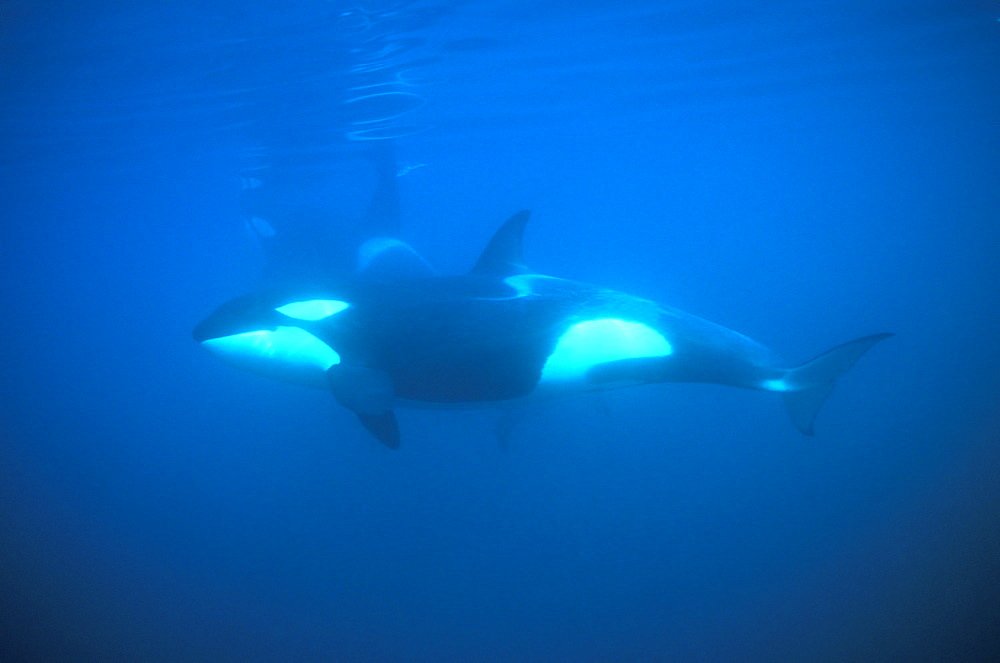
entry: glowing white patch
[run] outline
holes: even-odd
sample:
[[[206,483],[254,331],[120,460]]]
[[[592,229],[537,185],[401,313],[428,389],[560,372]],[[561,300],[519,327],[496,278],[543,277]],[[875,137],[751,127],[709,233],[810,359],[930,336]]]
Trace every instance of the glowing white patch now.
[[[505,301],[529,296],[534,294],[533,284],[537,281],[545,279],[551,279],[555,280],[555,277],[533,274],[520,274],[504,278],[502,281],[516,292],[512,295],[503,297],[482,297],[477,299],[488,301]]]
[[[266,330],[242,333],[203,341],[203,345],[221,359],[238,368],[280,380],[322,388],[326,386],[325,372],[332,366],[340,362],[339,354],[315,336],[297,327],[281,326],[274,330]]]
[[[262,239],[267,239],[275,237],[277,233],[271,224],[265,219],[261,217],[254,216],[244,222],[248,229]]]
[[[635,358],[669,356],[673,351],[671,344],[658,332],[643,324],[617,319],[595,319],[574,324],[559,339],[553,352],[546,361],[543,368],[540,382],[544,384],[584,382],[587,371],[593,366],[612,361]]]
[[[766,380],[761,383],[762,388],[769,391],[781,392],[790,391],[790,390],[786,382],[782,379],[775,379],[771,380]]]
[[[369,275],[374,271],[376,276],[380,275],[392,278],[405,278],[426,277],[435,275],[434,268],[411,247],[403,241],[389,237],[374,237],[369,239],[360,246],[357,252],[357,273]]]
[[[504,283],[515,289],[516,293],[515,297],[524,297],[534,293],[532,282],[539,278],[546,278],[533,275],[526,275],[522,274],[508,277],[504,279]]]
[[[386,237],[373,237],[365,242],[359,247],[357,257],[358,261],[357,272],[364,272],[372,261],[381,253],[397,248],[413,251],[410,247],[398,239]]]
[[[302,320],[313,321],[319,320],[334,315],[350,307],[346,302],[335,300],[310,300],[308,301],[296,302],[287,304],[277,308],[276,310],[287,316]]]

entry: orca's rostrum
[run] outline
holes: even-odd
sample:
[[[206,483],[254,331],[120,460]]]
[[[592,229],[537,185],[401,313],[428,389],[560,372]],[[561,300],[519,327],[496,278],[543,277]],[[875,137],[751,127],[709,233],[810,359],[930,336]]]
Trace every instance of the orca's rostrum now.
[[[838,379],[872,346],[892,334],[874,334],[842,344],[797,367],[784,367],[771,351],[743,335],[693,315],[634,296],[588,284],[537,274],[523,264],[521,242],[529,212],[521,211],[502,224],[471,271],[464,276],[438,276],[409,246],[393,238],[370,239],[360,250],[362,266],[355,279],[303,289],[249,295],[224,304],[194,329],[194,338],[218,357],[237,367],[280,380],[330,390],[338,402],[355,413],[365,428],[389,448],[400,445],[394,407],[501,407],[529,399],[660,382],[707,382],[781,393],[794,425],[804,434],[811,435],[816,414]]]

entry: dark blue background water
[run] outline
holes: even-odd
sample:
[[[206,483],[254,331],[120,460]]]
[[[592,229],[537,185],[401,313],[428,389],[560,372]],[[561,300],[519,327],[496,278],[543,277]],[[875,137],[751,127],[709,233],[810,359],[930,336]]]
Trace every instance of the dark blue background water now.
[[[1000,487],[998,322],[1000,13],[987,2],[483,2],[149,4],[6,2],[0,24],[2,366],[0,410],[0,635],[4,660],[477,661],[987,660],[998,644]],[[819,418],[817,438],[800,437],[773,396],[706,385],[666,385],[610,393],[605,408],[574,401],[529,418],[504,454],[493,439],[495,413],[403,411],[403,449],[382,449],[327,395],[243,374],[210,358],[190,338],[191,327],[222,301],[260,285],[261,255],[243,228],[241,182],[253,176],[276,184],[280,203],[336,234],[361,218],[374,182],[364,143],[344,138],[357,128],[412,134],[394,141],[401,165],[418,166],[400,178],[405,237],[445,271],[466,270],[498,222],[519,208],[535,210],[525,252],[538,271],[600,283],[670,303],[746,333],[797,362],[858,335],[895,331],[843,379]],[[364,84],[424,98],[395,96],[351,102]]]

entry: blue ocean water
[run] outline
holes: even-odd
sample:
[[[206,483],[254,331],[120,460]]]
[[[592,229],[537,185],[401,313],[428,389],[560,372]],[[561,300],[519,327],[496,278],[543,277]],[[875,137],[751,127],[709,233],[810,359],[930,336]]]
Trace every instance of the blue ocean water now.
[[[0,196],[5,208],[0,264],[2,398],[0,412],[0,659],[11,661],[782,661],[996,660],[1000,598],[1000,261],[1000,15],[990,3],[972,1],[796,2],[526,2],[522,0],[202,3],[9,2],[0,21]],[[887,330],[898,335],[873,349],[839,384],[808,439],[794,430],[775,396],[710,385],[660,385],[609,393],[602,405],[576,399],[530,415],[499,450],[493,411],[401,411],[402,449],[378,446],[329,395],[241,373],[211,358],[191,338],[191,328],[216,306],[267,281],[263,254],[247,222],[259,212],[283,235],[302,237],[344,263],[376,184],[371,153],[395,150],[403,237],[445,273],[467,271],[499,222],[518,209],[533,209],[525,257],[540,272],[607,285],[676,306],[746,333],[797,363],[850,338]]]

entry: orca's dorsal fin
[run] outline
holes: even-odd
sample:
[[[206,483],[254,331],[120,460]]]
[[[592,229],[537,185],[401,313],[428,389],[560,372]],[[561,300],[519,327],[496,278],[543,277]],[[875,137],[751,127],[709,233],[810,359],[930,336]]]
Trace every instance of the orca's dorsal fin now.
[[[516,213],[505,221],[496,232],[477,261],[470,274],[488,276],[503,277],[530,272],[523,262],[522,245],[523,232],[531,211],[523,210]]]

